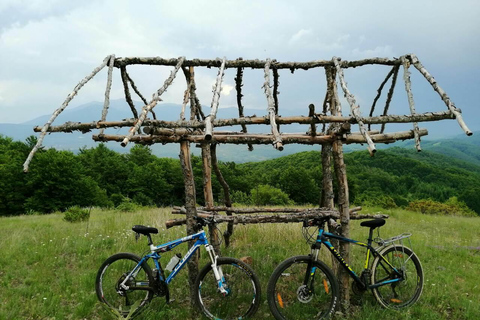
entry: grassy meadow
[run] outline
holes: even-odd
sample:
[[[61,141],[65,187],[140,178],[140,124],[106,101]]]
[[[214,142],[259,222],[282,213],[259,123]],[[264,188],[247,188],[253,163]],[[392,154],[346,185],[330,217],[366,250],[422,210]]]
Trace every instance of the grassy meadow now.
[[[131,228],[136,223],[158,227],[161,232],[153,237],[154,243],[159,244],[184,235],[184,226],[165,230],[164,221],[178,216],[170,215],[170,208],[160,209],[143,209],[130,213],[93,209],[89,222],[75,223],[64,222],[62,214],[23,216],[0,218],[0,320],[9,319],[114,319],[97,301],[94,286],[97,270],[106,258],[117,252],[132,252],[140,255],[148,248],[144,236],[137,243]],[[426,215],[400,210],[381,210],[390,216],[386,225],[380,229],[382,237],[386,238],[405,232],[413,233],[410,243],[422,262],[425,276],[424,292],[418,303],[405,311],[400,312],[382,309],[368,291],[363,297],[356,298],[350,313],[337,319],[479,319],[480,313],[480,218],[472,218]],[[300,224],[265,224],[263,225],[236,226],[231,247],[223,250],[222,255],[236,257],[249,256],[253,257],[253,267],[262,281],[262,304],[256,319],[271,319],[266,299],[266,284],[271,273],[280,262],[293,255],[308,254],[310,250],[302,236]],[[188,288],[185,268],[170,285],[171,298],[176,299],[167,306],[162,298],[156,298],[148,308],[138,319],[192,319],[188,299]],[[365,258],[360,248],[352,247],[352,268],[360,272]],[[352,221],[352,238],[365,241],[368,229],[359,227],[360,221]],[[161,258],[164,267],[173,253],[168,253]],[[175,248],[174,252],[187,252],[186,244]],[[206,263],[206,253],[201,253],[201,267]],[[363,209],[364,214],[378,211],[373,209]],[[330,264],[330,258],[326,256],[325,261]]]

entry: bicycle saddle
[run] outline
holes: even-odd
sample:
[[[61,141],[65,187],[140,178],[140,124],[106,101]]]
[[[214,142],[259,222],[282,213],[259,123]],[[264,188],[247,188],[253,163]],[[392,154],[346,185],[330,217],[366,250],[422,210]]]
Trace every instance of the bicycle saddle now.
[[[385,225],[386,221],[383,219],[376,219],[372,220],[364,221],[359,224],[363,227],[369,227],[374,229],[378,227]]]
[[[132,229],[134,232],[139,233],[144,235],[151,234],[158,234],[158,229],[153,227],[148,227],[140,225],[135,225]]]

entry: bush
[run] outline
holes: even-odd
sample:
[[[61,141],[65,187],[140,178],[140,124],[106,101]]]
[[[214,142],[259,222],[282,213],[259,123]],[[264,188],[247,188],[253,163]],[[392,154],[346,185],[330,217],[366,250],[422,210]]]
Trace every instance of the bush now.
[[[146,195],[145,194],[140,192],[140,193],[135,194],[132,199],[134,203],[139,205],[142,206],[153,206],[154,204],[151,198]]]
[[[124,198],[122,202],[116,207],[116,210],[123,212],[132,212],[138,209],[138,205],[137,205],[128,198]]]
[[[90,210],[86,209],[83,209],[77,206],[73,206],[75,207],[70,207],[65,213],[63,219],[68,222],[74,223],[76,222],[80,222],[89,220],[90,214]]]
[[[459,201],[457,197],[452,197],[444,203],[437,202],[432,200],[418,200],[410,202],[410,203],[407,209],[411,211],[420,212],[424,214],[439,214],[443,215],[466,216],[476,216],[476,213],[469,208],[463,201]]]
[[[121,194],[117,193],[115,193],[110,195],[110,201],[112,201],[115,208],[116,207],[118,206],[127,198]]]
[[[251,197],[246,193],[241,191],[233,191],[231,195],[231,201],[234,203],[248,205],[252,203]]]
[[[380,207],[386,209],[390,209],[397,208],[397,204],[395,200],[391,197],[388,195],[381,194],[377,193],[373,194],[362,194],[356,198],[355,203],[359,205],[371,207]]]
[[[280,189],[273,187],[269,185],[259,185],[259,186],[251,190],[251,197],[253,204],[258,205],[292,205],[295,203],[291,200],[290,200],[288,195]]]

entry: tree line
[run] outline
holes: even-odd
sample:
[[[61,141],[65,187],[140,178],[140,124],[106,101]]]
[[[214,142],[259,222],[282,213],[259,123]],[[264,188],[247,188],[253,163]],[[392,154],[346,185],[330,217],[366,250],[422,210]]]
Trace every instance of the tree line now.
[[[126,201],[145,206],[160,206],[182,205],[184,201],[183,175],[178,159],[156,157],[148,146],[135,145],[126,155],[114,152],[101,143],[94,148],[82,148],[77,154],[53,149],[41,150],[32,161],[28,175],[22,172],[22,165],[36,140],[32,135],[24,143],[0,135],[0,216],[62,211],[72,206],[83,206],[116,207]],[[400,148],[391,148],[377,153],[372,159],[366,152],[354,152],[345,154],[349,184],[350,200],[352,204],[381,206],[385,208],[408,207],[413,202],[417,208],[420,200],[428,200],[434,203],[454,203],[480,214],[480,168],[445,156],[429,152],[418,153]],[[233,202],[248,205],[319,205],[322,176],[320,152],[310,151],[265,161],[240,164],[233,162],[219,162],[220,171],[229,185]],[[203,205],[202,159],[193,155],[192,162],[197,190],[197,203]],[[223,189],[213,173],[213,191],[216,203],[223,204]]]

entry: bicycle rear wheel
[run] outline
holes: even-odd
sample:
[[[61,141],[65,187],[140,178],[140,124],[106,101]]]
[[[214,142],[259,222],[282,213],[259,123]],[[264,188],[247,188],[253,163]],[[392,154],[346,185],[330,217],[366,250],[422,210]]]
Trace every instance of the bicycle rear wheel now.
[[[402,280],[378,287],[372,290],[377,301],[385,308],[399,309],[410,306],[418,300],[423,290],[423,272],[421,264],[415,253],[410,249],[402,245],[391,245],[380,251],[380,256],[376,257],[372,265],[371,285],[394,279],[403,278]],[[388,264],[389,263],[401,273],[400,277]],[[382,257],[383,256],[388,263],[383,260]]]
[[[283,261],[274,271],[269,280],[267,291],[267,297],[269,306],[272,313],[276,319],[328,319],[334,311],[339,297],[339,289],[338,282],[330,268],[321,261],[313,261],[310,256],[296,256]]]
[[[257,310],[260,304],[261,286],[258,278],[252,269],[246,264],[239,260],[232,258],[217,258],[217,266],[221,268],[224,278],[223,282],[228,292],[224,295],[219,290],[211,264],[206,265],[200,272],[196,280],[196,287],[198,291],[195,297],[195,303],[206,316],[212,319],[240,319],[252,317]]]
[[[125,284],[131,288],[127,291],[119,286],[142,259],[131,253],[118,253],[108,258],[101,266],[97,274],[95,287],[98,299],[103,303],[115,314],[125,317],[138,315],[143,307],[152,299],[154,295],[152,291],[148,289],[153,287],[154,282],[151,269],[145,261],[140,268]]]

